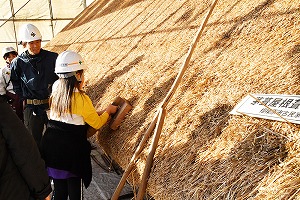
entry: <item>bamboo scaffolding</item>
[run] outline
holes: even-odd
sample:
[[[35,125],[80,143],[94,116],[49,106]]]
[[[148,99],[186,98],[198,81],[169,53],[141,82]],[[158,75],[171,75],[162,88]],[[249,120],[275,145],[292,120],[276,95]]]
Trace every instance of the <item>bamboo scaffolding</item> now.
[[[155,130],[153,139],[147,159],[143,174],[142,178],[141,185],[138,192],[137,197],[138,200],[142,200],[144,196],[146,189],[148,181],[152,166],[154,155],[158,145],[158,143],[163,126],[164,121],[166,113],[166,111],[164,108],[160,108],[158,114],[159,112],[158,119],[158,123]]]
[[[135,165],[136,161],[143,149],[143,147],[147,141],[151,134],[151,133],[155,127],[159,113],[157,112],[153,120],[149,126],[140,143],[130,161],[119,182],[117,187],[111,199],[112,200],[117,200],[126,182],[127,177],[129,176],[132,170]]]
[[[183,65],[182,66],[179,73],[176,78],[171,88],[162,103],[158,110],[164,110],[170,101],[179,85],[180,82],[184,74],[188,67],[192,54],[194,51],[207,23],[210,16],[218,1],[219,0],[214,0],[203,22],[198,30],[194,39],[190,47]],[[111,199],[113,200],[117,200],[123,188],[127,178],[134,166],[135,161],[142,150],[142,148],[153,130],[159,116],[160,112],[158,111],[146,132],[139,146],[133,156],[118,185]],[[141,184],[142,186],[142,191],[138,193],[138,199],[143,199],[141,197],[146,189],[147,185],[148,177],[147,173],[150,173],[153,159],[154,158],[149,158],[148,165],[146,165],[143,175],[143,179]],[[154,137],[153,141],[158,142],[160,134],[156,134],[158,138],[157,139]],[[153,157],[155,152],[156,148],[151,151],[151,156]],[[145,176],[144,178],[145,171],[147,171]],[[150,171],[149,169],[150,166]]]

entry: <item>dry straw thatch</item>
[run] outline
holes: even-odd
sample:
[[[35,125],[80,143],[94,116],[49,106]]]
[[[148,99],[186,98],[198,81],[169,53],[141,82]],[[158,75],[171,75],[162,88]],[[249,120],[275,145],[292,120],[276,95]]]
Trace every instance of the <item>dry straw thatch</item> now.
[[[147,192],[156,199],[300,199],[300,178],[299,125],[291,126],[284,122],[229,115],[230,111],[242,98],[251,93],[278,94],[299,94],[300,38],[300,9],[298,0],[254,0],[248,1],[228,0],[218,2],[194,53],[189,66],[178,89],[167,107],[167,113],[148,184]],[[96,0],[52,40],[45,48],[59,52],[68,49],[78,51],[85,59],[89,67],[86,74],[88,81],[87,91],[98,109],[104,108],[118,95],[132,102],[133,108],[117,131],[111,131],[105,126],[98,138],[99,143],[110,156],[125,169],[163,99],[168,92],[183,62],[193,38],[212,2],[207,0],[202,1],[190,0],[123,0]],[[137,186],[141,179],[149,146],[147,143],[128,181]]]

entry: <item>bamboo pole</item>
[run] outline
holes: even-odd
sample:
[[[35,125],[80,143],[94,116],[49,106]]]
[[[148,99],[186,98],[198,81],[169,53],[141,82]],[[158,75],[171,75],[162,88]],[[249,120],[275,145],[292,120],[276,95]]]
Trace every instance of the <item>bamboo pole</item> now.
[[[191,46],[190,47],[186,58],[185,61],[180,70],[180,72],[177,76],[169,92],[163,101],[162,106],[162,108],[165,108],[171,99],[175,92],[185,72],[188,67],[192,54],[202,34],[210,16],[211,15],[214,8],[215,7],[218,0],[214,0],[214,1],[201,26],[198,30],[194,39]]]
[[[181,80],[188,66],[193,52],[201,36],[210,16],[211,15],[213,10],[216,5],[218,0],[214,0],[213,5],[212,3],[211,7],[204,20],[196,34],[196,36],[193,42],[188,51],[187,56],[184,63],[181,68],[179,73],[176,78],[171,88],[162,103],[160,107],[160,109],[165,109],[168,104],[173,96],[175,92],[178,87]],[[159,112],[155,115],[154,119],[147,130],[143,139],[139,145],[139,146],[132,158],[121,179],[111,199],[112,200],[117,200],[123,188],[127,178],[131,172],[134,166],[135,162],[135,161],[142,150],[142,148],[146,142],[155,126]]]
[[[184,63],[172,86],[167,95],[163,101],[161,105],[159,119],[159,123],[156,127],[156,131],[151,145],[149,154],[148,154],[146,163],[143,174],[142,179],[137,197],[137,200],[142,200],[144,196],[147,186],[148,181],[152,166],[153,160],[154,155],[157,147],[163,125],[164,120],[165,116],[165,109],[175,92],[178,87],[181,80],[184,74],[187,69],[193,52],[207,23],[210,16],[218,0],[215,0],[213,3],[200,28],[197,32],[196,36],[190,48]]]
[[[150,150],[148,155],[142,178],[141,185],[139,188],[139,190],[137,196],[137,200],[142,200],[144,196],[146,189],[148,181],[149,176],[151,171],[154,155],[156,151],[158,144],[158,143],[163,125],[166,113],[165,109],[164,108],[160,108],[159,110],[158,123],[155,130],[152,143],[150,147]]]
[[[117,200],[126,182],[127,177],[129,176],[134,166],[137,159],[142,151],[145,144],[149,137],[150,137],[151,133],[154,129],[158,118],[159,112],[157,112],[153,120],[149,126],[146,132],[143,137],[143,138],[135,152],[130,161],[126,169],[123,174],[119,183],[111,199],[112,200]]]

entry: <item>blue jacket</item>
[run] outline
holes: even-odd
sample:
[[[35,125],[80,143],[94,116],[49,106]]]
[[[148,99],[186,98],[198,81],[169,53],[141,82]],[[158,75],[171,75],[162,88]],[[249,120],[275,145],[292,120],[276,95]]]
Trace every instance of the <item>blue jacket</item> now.
[[[11,81],[13,84],[14,91],[19,95],[21,99],[46,99],[50,97],[52,84],[59,78],[54,72],[55,68],[55,64],[58,54],[56,53],[41,49],[39,54],[33,56],[29,54],[27,50],[20,55],[12,61],[11,68],[12,68],[11,73]]]

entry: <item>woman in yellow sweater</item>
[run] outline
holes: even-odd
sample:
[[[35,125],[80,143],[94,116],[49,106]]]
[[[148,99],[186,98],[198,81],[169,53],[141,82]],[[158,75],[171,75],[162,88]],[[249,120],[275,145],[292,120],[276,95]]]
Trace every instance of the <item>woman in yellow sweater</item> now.
[[[81,178],[86,188],[89,186],[92,176],[92,170],[90,157],[91,147],[90,143],[87,141],[87,137],[92,135],[104,125],[108,120],[110,115],[116,112],[118,106],[109,105],[102,114],[98,114],[92,103],[91,99],[84,93],[82,89],[84,82],[84,70],[87,68],[82,58],[78,53],[71,51],[65,51],[58,55],[56,62],[55,72],[60,78],[53,84],[50,106],[50,118],[47,129],[42,139],[41,152],[46,164],[49,176],[53,179],[55,191],[54,200],[67,200],[69,196],[69,200],[79,200],[81,196]]]

